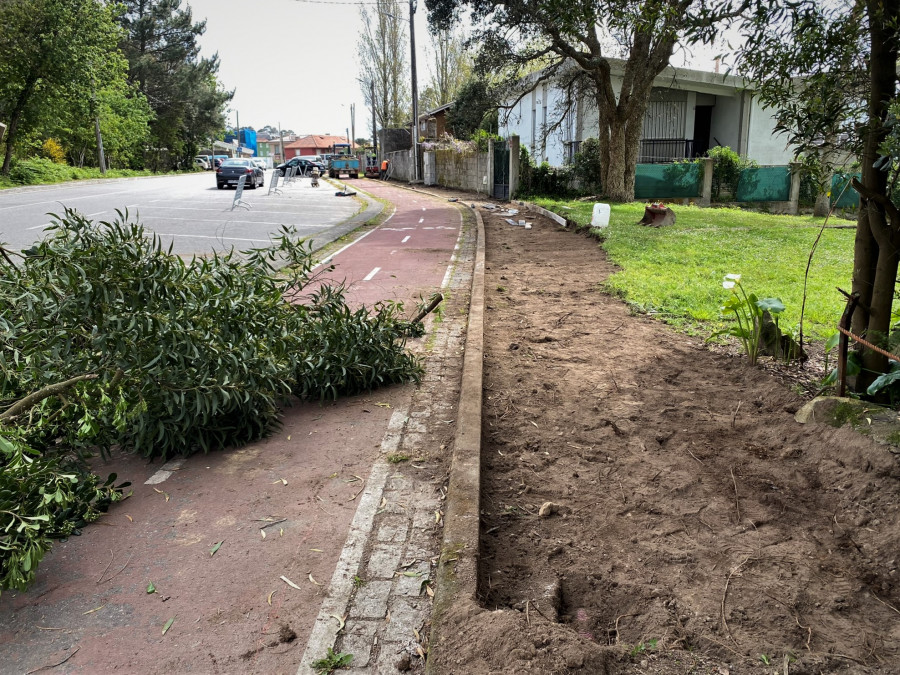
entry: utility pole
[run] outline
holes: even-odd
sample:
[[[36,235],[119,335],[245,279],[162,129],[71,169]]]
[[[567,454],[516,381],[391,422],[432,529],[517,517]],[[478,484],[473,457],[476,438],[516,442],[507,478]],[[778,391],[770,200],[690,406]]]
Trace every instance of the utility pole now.
[[[351,154],[353,154],[353,146],[355,139],[355,103],[350,103],[351,127],[351,139],[350,144],[351,150]]]
[[[411,47],[412,111],[413,118],[412,123],[412,142],[414,173],[414,180],[418,181],[419,177],[418,154],[418,112],[416,62],[415,35],[414,26],[414,17],[416,9],[416,0],[409,0],[410,16],[410,41]]]
[[[278,124],[279,132],[279,139],[281,154],[281,161],[283,164],[286,160],[284,153],[283,133],[282,128],[279,120]]]
[[[240,129],[239,120],[239,112],[235,109],[236,119],[236,135],[238,151],[238,156],[241,156],[241,151],[240,153],[241,147]]]
[[[97,142],[99,166],[101,173],[105,175],[106,171],[106,166],[104,150],[101,132],[100,128],[99,115],[94,118],[96,140]]]
[[[377,124],[376,117],[375,88],[374,81],[374,77],[371,83],[371,94],[372,116],[372,129],[374,152],[377,162],[378,158]],[[2,133],[0,133],[0,138],[2,138]]]

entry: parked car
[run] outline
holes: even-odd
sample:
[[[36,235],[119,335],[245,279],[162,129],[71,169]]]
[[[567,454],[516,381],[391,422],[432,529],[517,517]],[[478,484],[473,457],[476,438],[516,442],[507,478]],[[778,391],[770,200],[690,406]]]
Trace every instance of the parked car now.
[[[295,157],[281,164],[276,167],[277,170],[281,171],[282,175],[285,175],[288,168],[297,167],[297,174],[307,174],[311,172],[313,168],[317,168],[321,175],[325,173],[325,168],[321,163],[297,157]]]
[[[246,174],[247,178],[244,185],[251,190],[264,185],[264,171],[260,168],[252,163],[250,159],[236,158],[224,159],[216,172],[216,183],[218,189],[223,189],[227,186],[231,186],[236,187],[241,176]]]
[[[250,158],[250,161],[255,165],[265,171],[267,169],[267,165],[265,160],[260,158]]]
[[[193,160],[193,166],[200,169],[204,170],[208,170],[211,168],[209,162],[205,157],[201,156],[196,156]]]

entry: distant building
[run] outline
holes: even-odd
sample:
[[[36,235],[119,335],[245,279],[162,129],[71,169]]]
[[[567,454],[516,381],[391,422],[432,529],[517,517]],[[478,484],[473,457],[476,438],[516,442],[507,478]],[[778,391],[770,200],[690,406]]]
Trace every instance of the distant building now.
[[[286,160],[296,156],[309,156],[327,154],[333,152],[333,146],[336,144],[346,144],[349,142],[347,136],[322,135],[308,135],[298,138],[290,143],[286,143],[284,148]],[[358,148],[354,142],[351,146],[354,151]]]
[[[792,160],[793,154],[784,137],[774,133],[775,122],[772,111],[763,107],[754,95],[752,84],[736,76],[669,66],[656,77],[643,123],[638,158],[638,163],[663,163],[703,156],[711,146],[727,146],[762,165],[783,165]],[[540,73],[532,73],[528,79],[535,84],[519,101],[506,101],[511,108],[500,110],[500,136],[517,135],[536,161],[558,166],[571,162],[584,140],[598,137],[599,121],[596,106],[589,92],[583,92],[571,103],[559,126],[553,125],[567,102],[567,93],[550,82],[539,82]],[[613,88],[618,91],[621,87],[625,61],[610,59]]]

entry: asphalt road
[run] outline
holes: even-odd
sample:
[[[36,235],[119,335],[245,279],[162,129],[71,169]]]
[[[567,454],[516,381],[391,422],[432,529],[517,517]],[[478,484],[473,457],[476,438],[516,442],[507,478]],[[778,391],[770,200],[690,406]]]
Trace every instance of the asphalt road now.
[[[170,176],[106,180],[80,184],[70,183],[54,186],[41,186],[0,191],[0,241],[15,249],[28,248],[41,237],[41,232],[53,219],[47,214],[62,214],[64,207],[72,207],[93,220],[114,220],[117,210],[128,210],[129,215],[160,236],[166,246],[173,241],[173,252],[184,255],[207,253],[211,250],[240,249],[266,244],[281,225],[294,225],[302,236],[312,235],[344,221],[360,209],[358,202],[349,198],[336,197],[334,188],[322,180],[319,188],[311,188],[309,178],[300,178],[292,185],[282,189],[282,194],[267,194],[272,171],[267,171],[265,188],[244,191],[242,199],[252,205],[250,209],[240,208],[231,209],[235,190],[217,190],[213,172]]]

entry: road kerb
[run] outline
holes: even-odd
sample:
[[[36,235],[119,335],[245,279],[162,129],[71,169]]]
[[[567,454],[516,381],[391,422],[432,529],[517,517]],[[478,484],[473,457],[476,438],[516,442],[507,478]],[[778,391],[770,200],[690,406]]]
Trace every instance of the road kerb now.
[[[478,611],[476,597],[479,548],[480,472],[484,317],[484,294],[485,248],[483,219],[478,211],[474,210],[477,223],[477,241],[457,419],[457,423],[445,510],[443,541],[434,589],[435,593],[426,674],[436,673],[435,664],[443,645],[442,637],[453,629],[454,617],[467,616]]]

